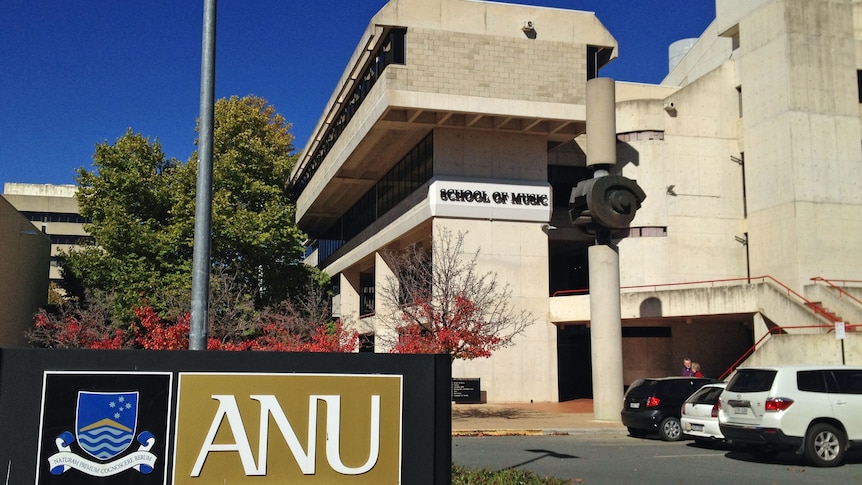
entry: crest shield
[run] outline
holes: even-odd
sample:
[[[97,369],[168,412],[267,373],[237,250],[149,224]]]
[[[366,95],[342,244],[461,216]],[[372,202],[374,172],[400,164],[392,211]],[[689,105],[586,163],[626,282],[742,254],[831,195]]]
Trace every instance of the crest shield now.
[[[128,448],[134,440],[138,410],[138,392],[95,392],[79,391],[78,396],[76,420],[76,437],[81,448],[93,457],[103,460],[111,459],[117,456]]]

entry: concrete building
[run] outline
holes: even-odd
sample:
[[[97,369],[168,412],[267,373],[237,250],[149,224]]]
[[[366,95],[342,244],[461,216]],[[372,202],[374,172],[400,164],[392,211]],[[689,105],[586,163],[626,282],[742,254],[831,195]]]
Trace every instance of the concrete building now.
[[[25,217],[51,239],[51,254],[50,281],[57,282],[63,278],[57,263],[57,256],[79,244],[82,240],[90,237],[83,225],[88,222],[85,218],[78,214],[78,207],[75,195],[77,187],[73,185],[59,185],[16,183],[5,183],[3,197]]]
[[[0,196],[0,346],[9,347],[22,347],[28,344],[24,332],[32,326],[33,316],[47,301],[50,248],[50,239],[24,217],[4,198]]]
[[[297,222],[311,237],[309,261],[332,275],[338,290],[334,311],[370,336],[383,331],[375,319],[375,294],[392,274],[381,254],[418,243],[429,247],[442,232],[465,233],[466,252],[480,251],[479,271],[494,271],[513,291],[513,303],[535,319],[514,345],[487,359],[453,363],[453,377],[479,377],[490,401],[555,401],[592,395],[590,353],[603,351],[591,343],[587,249],[594,239],[570,223],[568,205],[571,188],[593,175],[586,162],[586,82],[617,56],[617,43],[593,13],[465,0],[392,0],[372,18],[290,177],[297,197]],[[835,321],[862,323],[862,224],[860,96],[853,74],[862,66],[862,5],[848,0],[717,0],[717,17],[700,38],[673,46],[671,71],[662,85],[616,83],[617,162],[614,171],[638,182],[648,196],[629,229],[616,235],[620,262],[622,342],[624,383],[646,376],[677,374],[686,355],[701,363],[708,375],[719,376],[757,343],[765,350],[748,359],[836,360],[862,361],[862,346],[852,330],[842,342],[831,334]],[[794,336],[810,336],[818,342],[775,351],[789,340],[767,334],[778,325]]]

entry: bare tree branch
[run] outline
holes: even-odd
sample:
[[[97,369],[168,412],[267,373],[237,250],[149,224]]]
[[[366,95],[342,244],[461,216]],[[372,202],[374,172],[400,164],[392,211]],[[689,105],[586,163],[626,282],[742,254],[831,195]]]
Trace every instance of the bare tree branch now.
[[[378,333],[378,340],[395,352],[425,352],[448,353],[455,359],[467,359],[490,356],[491,352],[511,345],[514,337],[522,333],[531,322],[529,312],[516,310],[512,304],[512,292],[508,284],[501,285],[495,272],[479,273],[477,267],[479,251],[471,254],[464,251],[465,232],[454,235],[444,228],[428,250],[416,244],[401,251],[385,252],[384,258],[394,274],[383,282],[379,308],[391,308],[392,312],[377,312],[378,322],[389,331]]]

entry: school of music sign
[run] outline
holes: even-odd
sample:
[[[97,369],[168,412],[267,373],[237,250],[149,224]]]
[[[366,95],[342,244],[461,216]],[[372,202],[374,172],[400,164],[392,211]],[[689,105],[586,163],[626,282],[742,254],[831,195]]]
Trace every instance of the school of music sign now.
[[[431,215],[438,216],[495,220],[529,221],[536,222],[550,222],[552,205],[550,184],[527,185],[522,183],[489,183],[484,181],[460,179],[435,179],[429,186],[429,199]]]
[[[253,483],[258,484],[309,484],[450,483],[451,453],[450,388],[451,364],[447,356],[401,356],[374,354],[297,354],[258,352],[205,352],[85,351],[30,349],[0,349],[0,457],[8,466],[9,483],[68,484],[108,483],[163,484]]]

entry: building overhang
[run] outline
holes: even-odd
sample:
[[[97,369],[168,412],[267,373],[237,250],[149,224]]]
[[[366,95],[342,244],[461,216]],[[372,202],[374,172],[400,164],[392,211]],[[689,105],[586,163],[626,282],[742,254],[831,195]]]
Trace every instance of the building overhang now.
[[[351,130],[353,136],[342,137],[331,151],[310,183],[297,199],[297,223],[311,235],[325,231],[353,204],[394,166],[400,158],[434,129],[445,128],[486,131],[518,135],[541,136],[554,145],[570,141],[585,131],[585,105],[534,102],[404,91],[388,91],[371,106],[362,106],[363,111],[367,109],[367,116],[353,120],[359,124]]]

